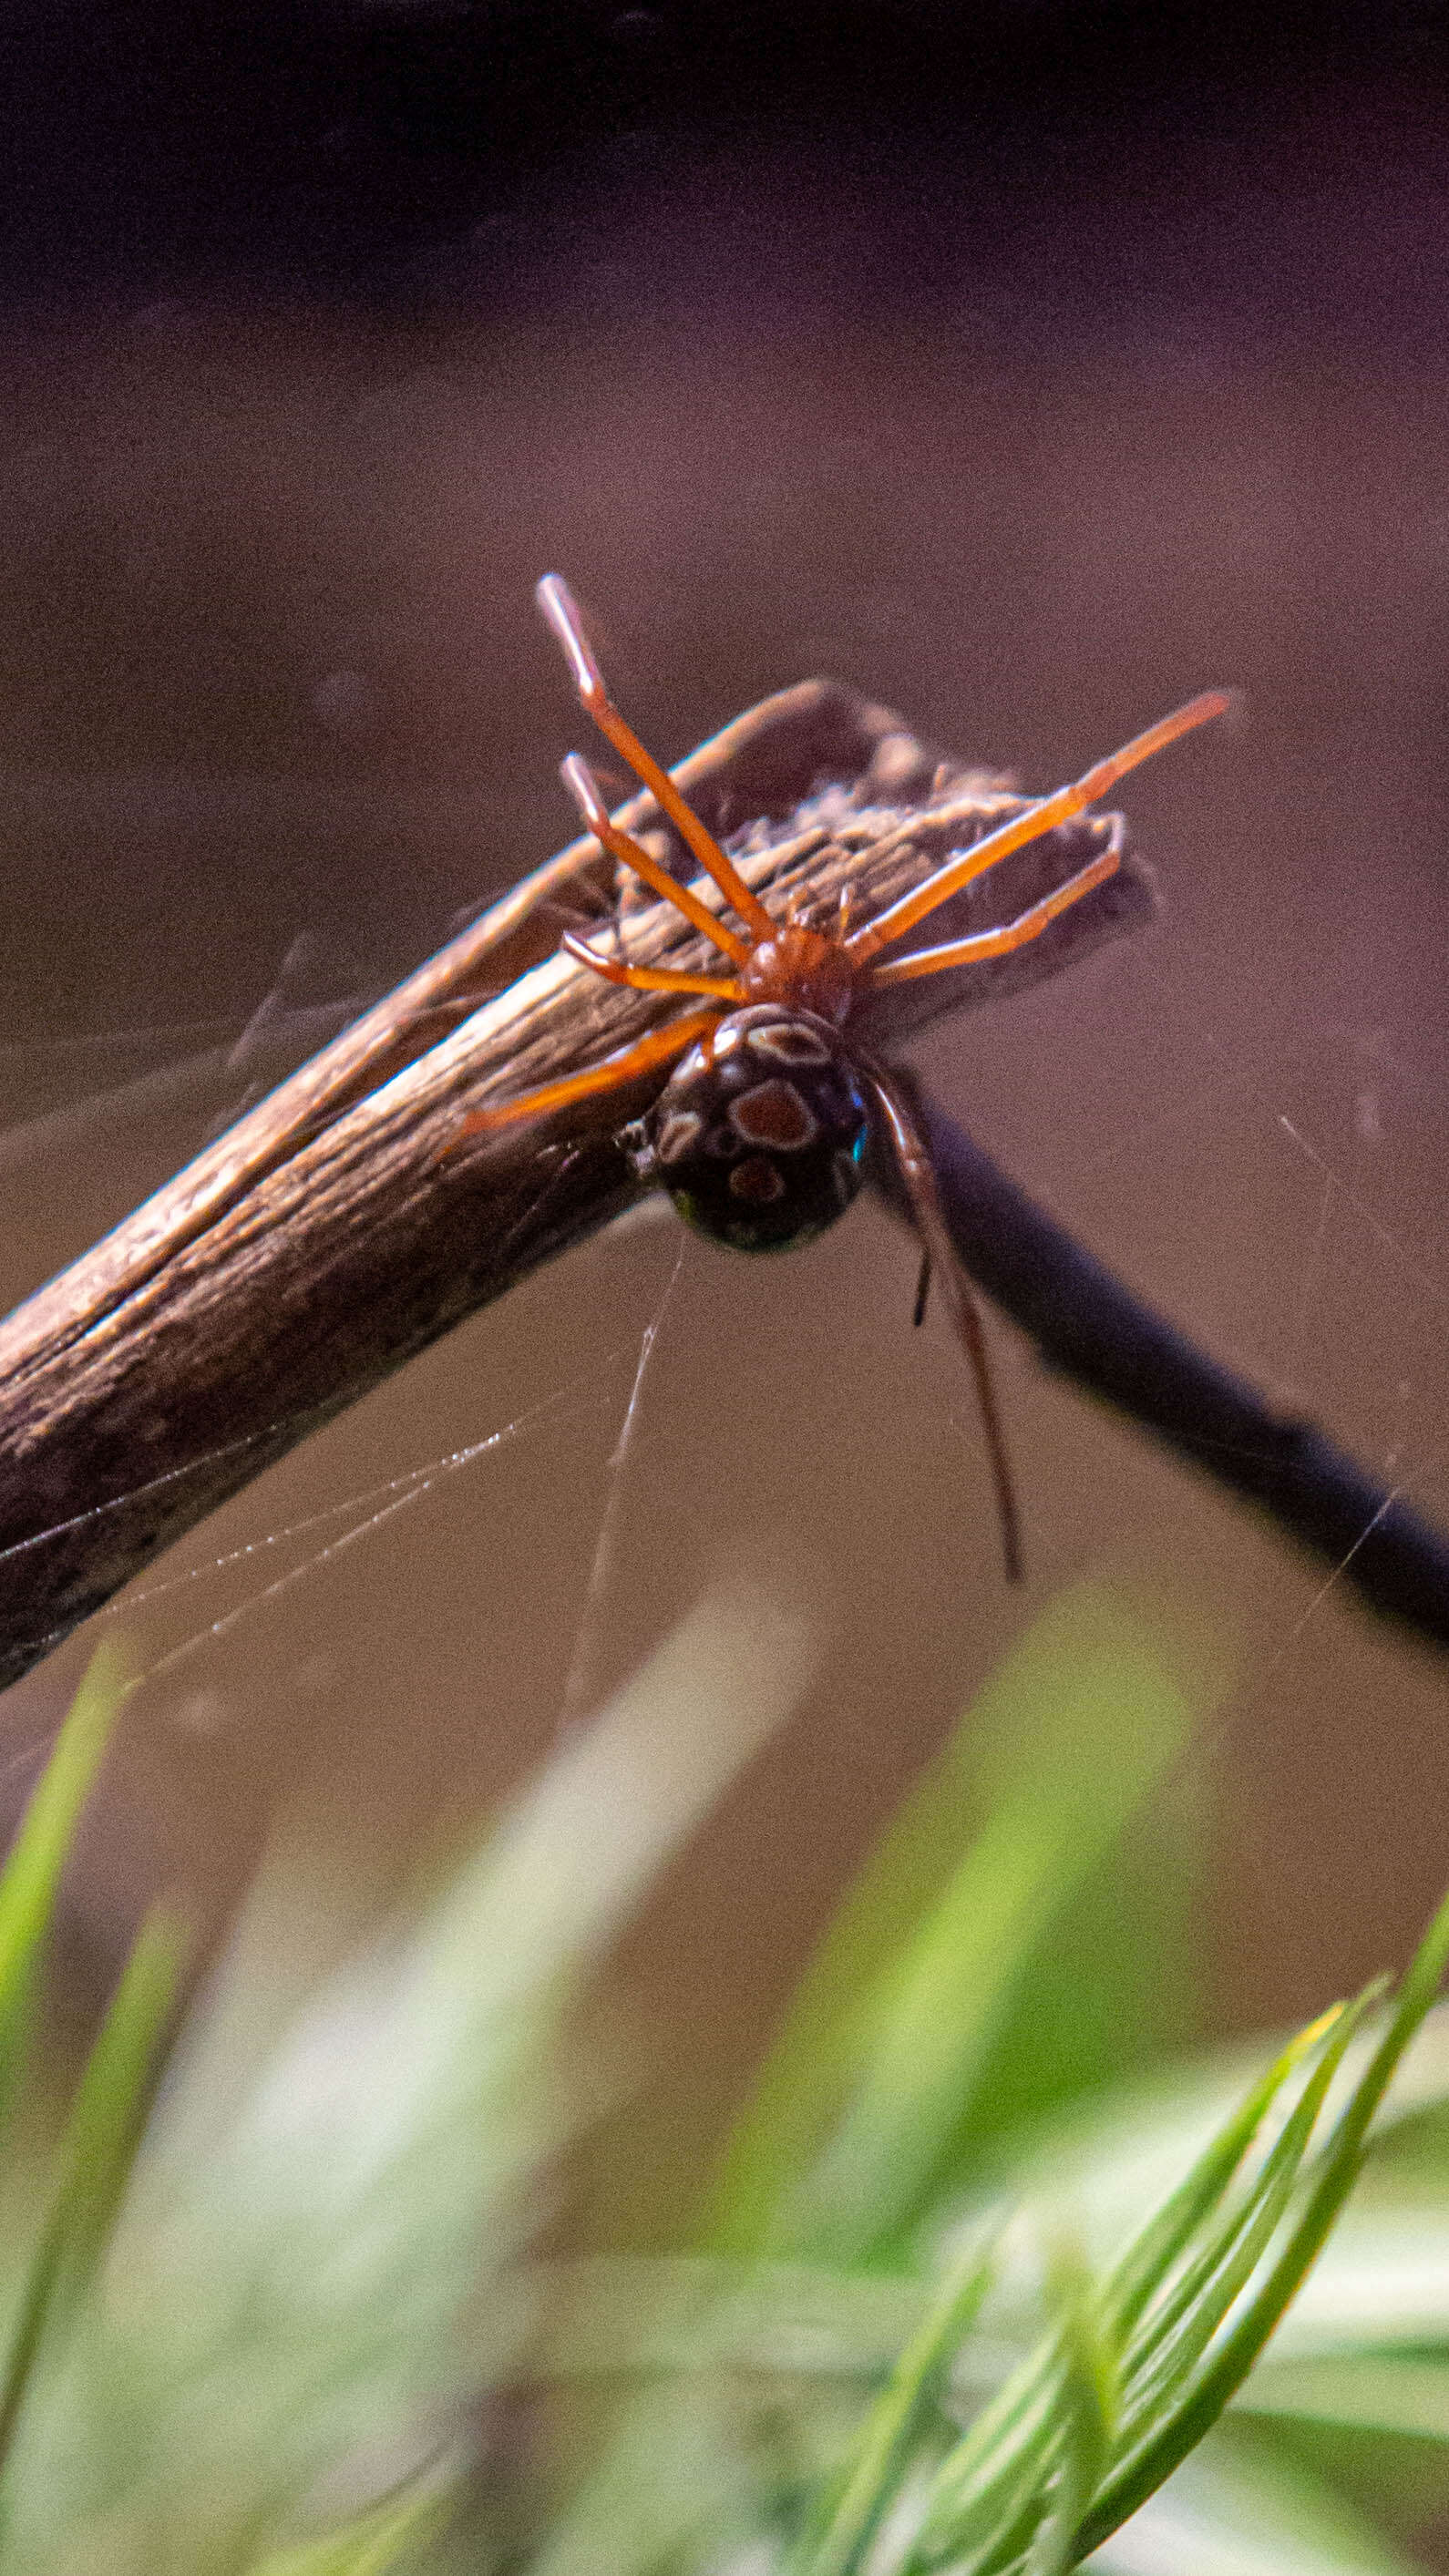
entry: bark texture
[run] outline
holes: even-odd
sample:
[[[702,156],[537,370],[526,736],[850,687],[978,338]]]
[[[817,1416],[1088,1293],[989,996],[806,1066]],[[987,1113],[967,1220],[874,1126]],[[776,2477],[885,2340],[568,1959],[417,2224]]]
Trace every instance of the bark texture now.
[[[641,900],[593,840],[578,840],[549,861],[316,1056],[120,1226],[0,1326],[0,1684],[17,1678],[165,1547],[305,1435],[480,1306],[621,1211],[637,1187],[615,1137],[666,1076],[461,1144],[466,1110],[589,1065],[675,1014],[677,1002],[609,987],[556,949],[562,926],[620,918],[636,960],[684,966],[700,961],[706,947],[666,904]],[[921,745],[896,716],[829,682],[806,682],[748,711],[674,773],[765,898],[868,916],[1022,804],[1005,783]],[[1128,850],[1120,873],[1013,958],[892,989],[860,1010],[861,1042],[886,1053],[928,1019],[1038,978],[1150,915],[1151,883]],[[931,921],[932,942],[1013,916],[1100,848],[1111,818],[1085,817],[1013,856]],[[685,854],[646,794],[619,817],[685,874]]]

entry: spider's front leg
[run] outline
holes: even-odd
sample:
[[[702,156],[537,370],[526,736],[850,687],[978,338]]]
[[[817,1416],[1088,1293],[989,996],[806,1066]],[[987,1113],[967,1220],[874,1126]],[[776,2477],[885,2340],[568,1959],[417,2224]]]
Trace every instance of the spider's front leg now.
[[[697,975],[673,970],[644,968],[621,960],[602,957],[574,932],[566,932],[562,944],[569,953],[607,982],[637,990],[701,994],[737,1004],[746,999],[745,989],[738,979]]]
[[[515,1097],[474,1110],[461,1118],[450,1152],[467,1136],[490,1132],[600,1094],[627,1087],[646,1072],[668,1065],[719,1019],[718,1009],[705,1007],[644,1036],[622,1052],[581,1073],[561,1078]]]

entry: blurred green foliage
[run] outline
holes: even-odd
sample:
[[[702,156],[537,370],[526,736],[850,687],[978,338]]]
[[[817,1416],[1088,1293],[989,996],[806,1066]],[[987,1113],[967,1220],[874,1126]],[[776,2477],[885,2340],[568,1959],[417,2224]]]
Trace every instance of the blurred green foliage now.
[[[1413,2523],[1449,2507],[1449,2015],[1432,2008],[1449,1941],[1442,1912],[1396,1992],[1375,1986],[1286,2043],[1160,2062],[1163,2037],[1189,2013],[1201,1892],[1193,1740],[1227,1681],[1217,1649],[1167,1614],[1084,1590],[1058,1601],[993,1679],[841,1906],[726,2145],[691,2244],[672,2257],[543,2261],[535,2243],[560,2149],[582,2134],[618,2075],[579,2034],[591,1969],[660,1866],[798,1695],[810,1645],[791,1612],[742,1588],[712,1595],[586,1732],[572,1736],[475,1852],[360,1926],[310,1839],[280,1836],[231,1943],[174,2036],[180,1941],[163,1921],[144,1927],[59,2132],[36,2173],[37,1994],[62,1863],[125,1689],[117,1666],[92,1666],[0,1882],[0,2115],[5,2121],[0,2567],[50,2576],[371,2576],[412,2567],[553,2576],[1056,2576],[1089,2553],[1120,2576],[1316,2576],[1400,2568]]]

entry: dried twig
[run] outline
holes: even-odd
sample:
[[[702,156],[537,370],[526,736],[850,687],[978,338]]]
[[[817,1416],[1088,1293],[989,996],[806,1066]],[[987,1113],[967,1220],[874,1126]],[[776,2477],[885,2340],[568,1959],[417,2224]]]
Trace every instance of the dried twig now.
[[[556,950],[562,915],[604,916],[631,897],[594,841],[580,840],[542,868],[308,1064],[97,1247],[0,1326],[0,1681],[14,1679],[170,1542],[302,1437],[479,1306],[620,1211],[638,1187],[614,1137],[651,1091],[620,1094],[458,1145],[463,1110],[620,1049],[672,1011],[666,1000],[606,986]],[[744,835],[738,862],[753,884],[834,908],[845,890],[862,919],[1020,803],[999,780],[938,758],[888,713],[829,683],[804,683],[744,715],[676,772],[711,829]],[[1154,1326],[1157,1375],[1089,1347],[1074,1356],[1069,1267],[1046,1257],[1047,1226],[931,1114],[947,1217],[975,1274],[1041,1339],[1049,1355],[1173,1438],[1218,1476],[1278,1509],[1295,1534],[1342,1556],[1370,1513],[1362,1479],[1347,1511],[1291,1514],[1214,1430],[1192,1437],[1193,1407],[1228,1382],[1162,1326]],[[1120,873],[1014,958],[878,993],[852,1026],[879,1053],[935,1017],[1034,978],[1148,916],[1153,895],[1129,850]],[[1111,820],[1087,817],[1019,853],[940,916],[942,940],[1017,911],[1086,862]],[[630,953],[682,966],[704,946],[665,904],[628,909]],[[1436,1575],[1372,1593],[1431,1633],[1449,1635],[1449,1563]],[[1348,1566],[1351,1581],[1401,1552],[1412,1526],[1394,1511]],[[683,855],[646,795],[622,812],[683,873]],[[1255,1405],[1259,1445],[1309,1458],[1301,1437]],[[1131,1307],[1120,1292],[1116,1316],[1098,1305],[1110,1343]]]

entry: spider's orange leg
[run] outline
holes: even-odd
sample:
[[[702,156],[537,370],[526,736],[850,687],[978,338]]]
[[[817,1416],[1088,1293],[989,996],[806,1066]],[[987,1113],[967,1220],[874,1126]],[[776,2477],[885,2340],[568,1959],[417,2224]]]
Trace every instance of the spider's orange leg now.
[[[581,1074],[566,1077],[508,1100],[470,1112],[460,1121],[454,1146],[466,1135],[495,1131],[518,1121],[627,1084],[646,1071],[670,1062],[720,1017],[716,1009],[701,1009],[645,1036],[628,1049]]]
[[[948,862],[922,884],[849,937],[844,945],[853,963],[862,964],[1015,849],[1035,839],[1084,810],[1122,777],[1189,731],[1224,714],[1233,702],[1229,692],[1211,691],[1198,696],[1095,765],[1075,783],[1059,789]]]
[[[1114,833],[1111,843],[1099,857],[1011,922],[866,969],[863,980],[874,987],[919,978],[944,970],[1003,956],[1037,938],[1058,916],[1115,874],[1121,857],[1120,833]]]
[[[609,983],[640,990],[709,995],[727,1002],[742,1003],[747,999],[744,985],[734,978],[700,976],[664,969],[651,969],[599,956],[577,934],[565,932],[562,945],[577,959]]]
[[[1015,1583],[1023,1579],[1019,1510],[979,1311],[942,1215],[930,1154],[907,1100],[897,1083],[882,1068],[859,1059],[884,1115],[896,1159],[909,1196],[914,1222],[929,1268],[923,1263],[923,1281],[938,1277],[955,1326],[971,1366],[996,1499],[1007,1581]]]
[[[548,574],[537,584],[536,595],[541,611],[564,648],[580,699],[602,732],[655,797],[701,865],[758,940],[773,937],[775,926],[767,910],[687,803],[676,784],[648,752],[610,700],[601,671],[584,634],[579,611],[561,575]]]
[[[594,775],[579,755],[570,753],[561,765],[562,780],[590,830],[617,860],[626,865],[657,894],[674,905],[696,929],[739,964],[749,955],[749,944],[727,924],[720,921],[690,888],[683,886],[640,843],[613,823]]]

